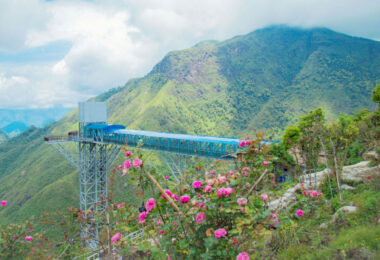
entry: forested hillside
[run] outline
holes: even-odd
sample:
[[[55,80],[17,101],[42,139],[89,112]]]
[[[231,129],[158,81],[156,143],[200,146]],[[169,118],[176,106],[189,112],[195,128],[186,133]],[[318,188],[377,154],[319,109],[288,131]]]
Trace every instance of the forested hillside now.
[[[107,102],[110,123],[125,124],[126,128],[228,136],[241,136],[245,133],[263,129],[276,133],[305,113],[318,107],[322,107],[330,120],[334,118],[341,112],[351,113],[364,108],[375,109],[375,103],[370,100],[371,91],[380,80],[380,42],[352,37],[321,28],[307,30],[278,26],[263,29],[222,42],[207,41],[185,50],[170,52],[145,77],[131,80],[124,87],[111,90],[93,99]],[[0,145],[0,196],[9,201],[9,206],[0,212],[0,222],[13,221],[40,214],[42,210],[52,210],[78,204],[78,175],[52,148],[43,143],[43,135],[64,134],[77,128],[77,111],[72,111],[61,120],[42,129],[30,128],[19,136]]]

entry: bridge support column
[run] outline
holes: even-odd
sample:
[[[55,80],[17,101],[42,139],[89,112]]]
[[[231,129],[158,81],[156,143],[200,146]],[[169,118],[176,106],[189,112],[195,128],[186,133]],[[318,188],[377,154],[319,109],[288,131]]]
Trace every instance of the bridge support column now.
[[[99,227],[99,221],[96,216],[96,214],[103,214],[105,211],[108,204],[108,179],[107,172],[120,151],[120,147],[114,145],[79,142],[79,158],[80,172],[79,176],[80,190],[80,208],[87,220],[87,224],[83,225],[81,231],[81,237],[86,247],[96,249],[99,245],[98,237]]]

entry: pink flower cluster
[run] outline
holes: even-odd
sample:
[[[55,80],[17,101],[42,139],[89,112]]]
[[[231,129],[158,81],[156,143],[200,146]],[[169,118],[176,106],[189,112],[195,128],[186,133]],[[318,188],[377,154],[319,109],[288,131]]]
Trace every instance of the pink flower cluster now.
[[[272,213],[271,216],[270,224],[273,226],[274,226],[279,223],[278,216],[277,215]]]
[[[234,189],[230,187],[225,188],[224,187],[220,188],[217,192],[217,196],[220,197],[227,197],[233,193],[234,191]]]
[[[120,232],[116,234],[111,238],[111,242],[114,243],[120,241],[120,240],[122,237],[121,233]]]
[[[220,228],[216,230],[215,229],[214,235],[216,239],[223,237],[225,237],[227,235],[227,231],[225,229],[221,228]]]
[[[320,193],[315,190],[306,190],[302,192],[304,193],[302,194],[307,195],[312,197],[316,197],[324,195],[322,194],[324,193]]]
[[[196,221],[199,225],[200,224],[206,220],[205,214],[204,212],[200,212],[196,217]]]
[[[139,220],[140,224],[145,224],[145,220],[148,213],[155,208],[156,204],[155,200],[152,198],[151,198],[147,200],[145,207],[147,211],[141,212],[139,216]]]

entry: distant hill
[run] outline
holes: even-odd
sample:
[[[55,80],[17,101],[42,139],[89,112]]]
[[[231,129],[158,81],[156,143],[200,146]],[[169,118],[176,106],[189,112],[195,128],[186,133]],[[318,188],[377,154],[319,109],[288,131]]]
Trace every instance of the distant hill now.
[[[9,137],[7,133],[0,129],[0,143],[1,143],[9,139]]]
[[[7,125],[15,121],[20,122],[28,126],[33,125],[37,127],[42,127],[46,125],[51,122],[61,119],[65,114],[71,110],[70,108],[56,107],[57,108],[41,109],[26,109],[22,110],[8,109],[0,109],[0,129]]]
[[[8,134],[10,136],[15,136],[19,134],[24,131],[24,130],[28,128],[28,126],[21,122],[15,121],[3,127],[2,130]]]
[[[380,80],[380,42],[349,36],[323,28],[304,29],[281,26],[275,26],[256,31],[221,42],[207,41],[185,50],[170,52],[144,77],[128,81],[124,87],[111,90],[91,100],[107,102],[109,122],[123,124],[130,129],[139,129],[238,137],[255,130],[265,129],[277,132],[303,114],[318,107],[323,107],[329,118],[334,119],[341,112],[352,113],[363,108],[374,109],[375,105],[370,99],[371,91]],[[77,129],[77,111],[73,110],[62,119],[41,129],[29,128],[19,136],[0,145],[0,197],[9,201],[7,207],[0,211],[0,222],[12,221],[39,214],[44,210],[48,211],[73,205],[78,207],[78,174],[53,148],[43,143],[43,136],[51,134],[64,134],[68,131]]]

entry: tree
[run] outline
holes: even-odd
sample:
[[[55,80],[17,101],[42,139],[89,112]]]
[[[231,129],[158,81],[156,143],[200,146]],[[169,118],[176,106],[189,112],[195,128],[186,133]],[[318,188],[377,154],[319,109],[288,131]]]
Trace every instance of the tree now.
[[[378,103],[379,107],[380,105],[380,84],[378,84],[374,89],[372,93],[372,100],[377,103]]]
[[[294,146],[298,143],[300,136],[300,128],[296,126],[290,126],[286,127],[283,137],[282,146],[287,150]]]

